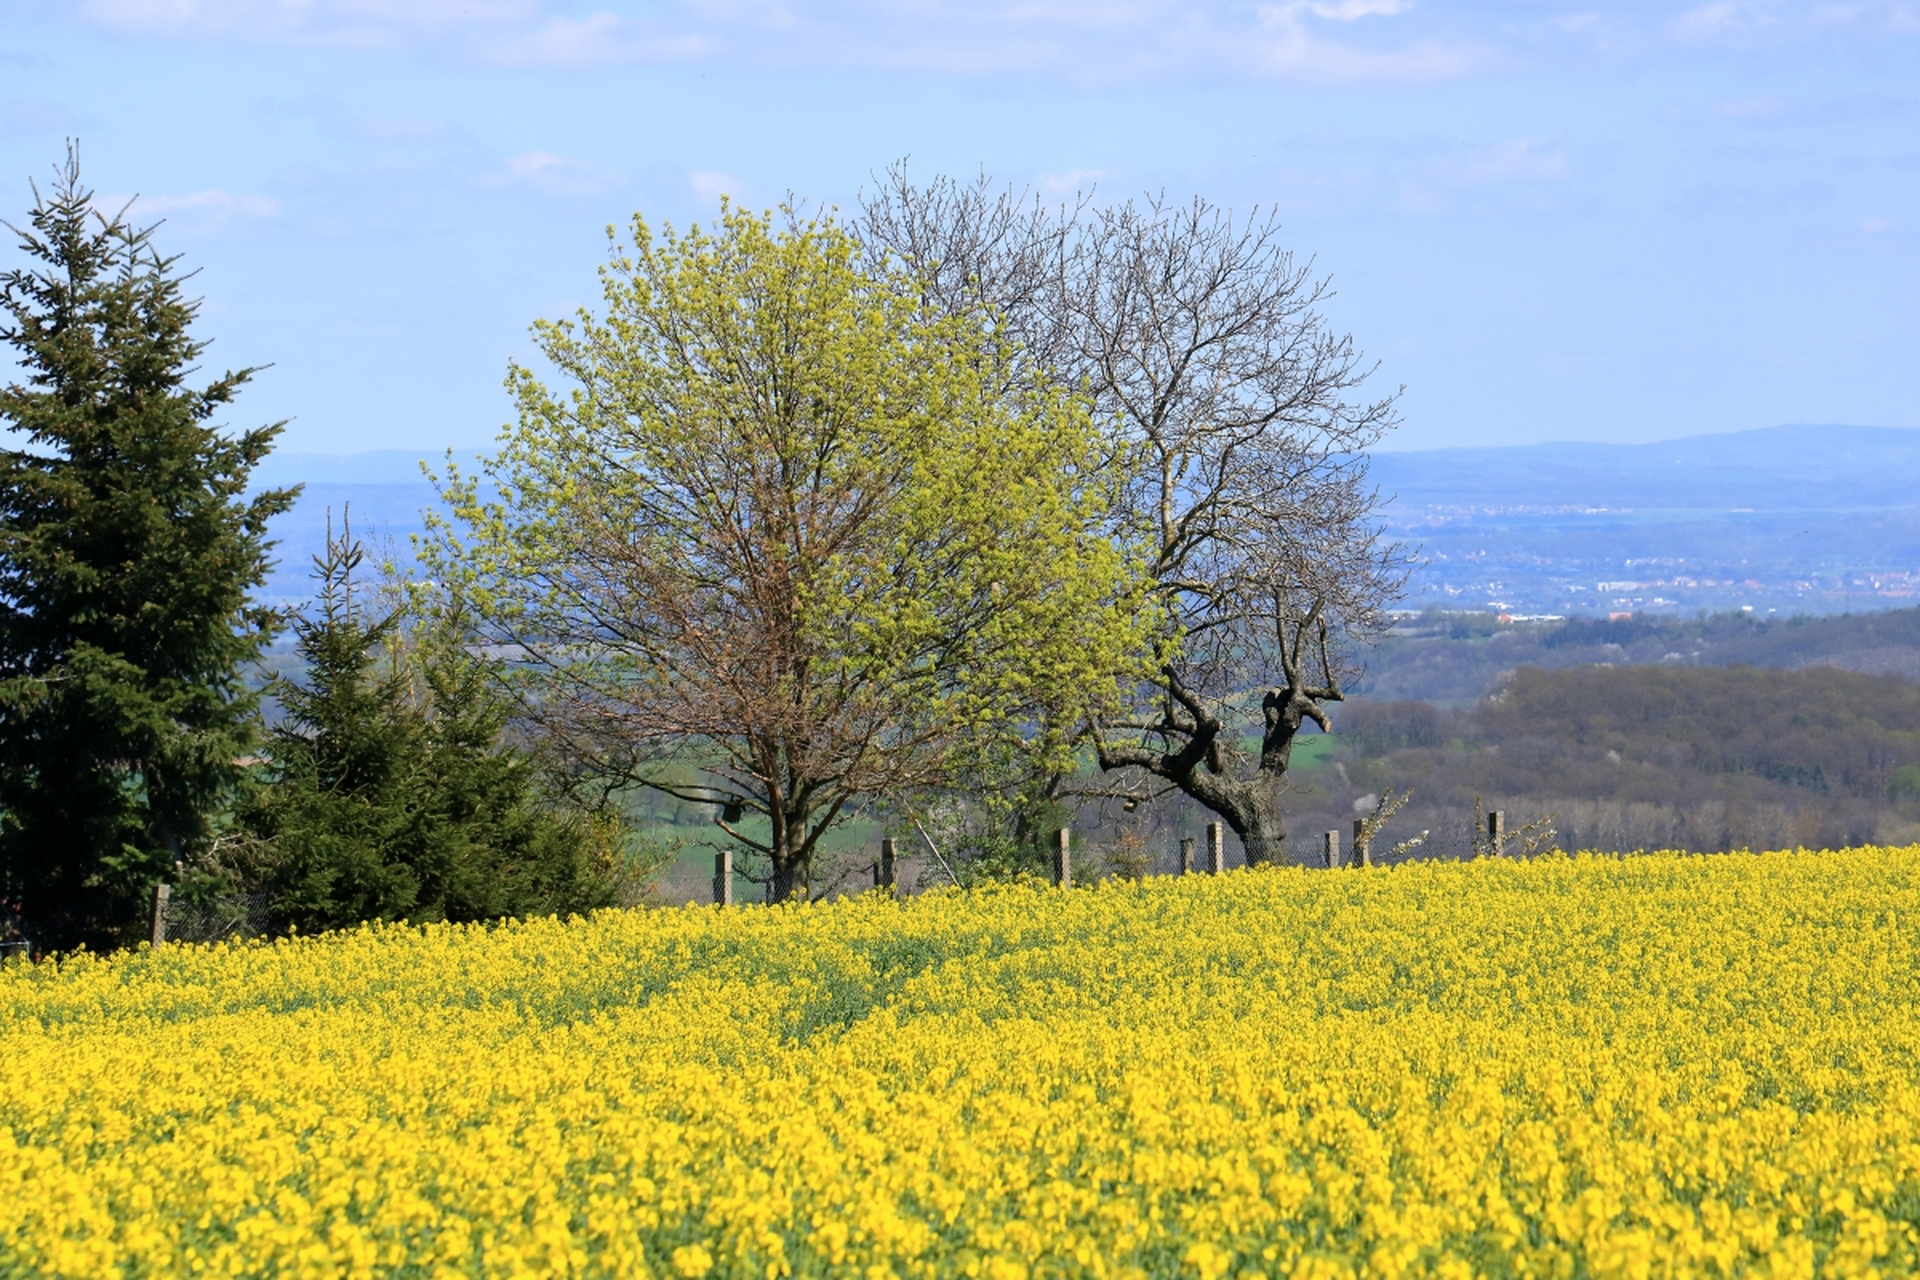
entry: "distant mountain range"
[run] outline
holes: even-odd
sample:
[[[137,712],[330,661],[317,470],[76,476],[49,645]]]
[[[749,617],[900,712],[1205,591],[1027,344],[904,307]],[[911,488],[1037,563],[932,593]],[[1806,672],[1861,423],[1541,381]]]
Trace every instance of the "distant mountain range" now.
[[[1735,608],[1818,614],[1904,606],[1920,601],[1920,430],[1797,424],[1639,445],[1572,443],[1380,453],[1372,459],[1372,476],[1385,496],[1389,532],[1420,554],[1405,604],[1540,614],[1670,613]],[[323,546],[327,517],[351,509],[353,528],[377,547],[389,539],[403,556],[436,492],[419,469],[423,458],[439,469],[445,459],[413,451],[390,450],[348,455],[286,453],[268,457],[257,474],[261,485],[304,483],[296,509],[276,522],[280,561],[268,594],[291,601],[308,595],[310,559]],[[456,452],[456,463],[471,472],[479,453]]]
[[[387,450],[344,455],[281,453],[269,455],[255,473],[256,488],[303,485],[294,509],[274,521],[271,532],[278,540],[277,565],[267,585],[266,595],[280,602],[300,602],[312,593],[312,559],[323,551],[330,519],[337,530],[344,518],[373,554],[382,554],[389,544],[403,563],[412,559],[409,539],[424,530],[423,512],[437,504],[437,490],[422,471],[423,462],[431,464],[437,474],[444,470],[446,458],[421,451]],[[453,459],[467,474],[477,470],[478,451],[457,451]]]
[[[1776,510],[1847,510],[1920,506],[1920,430],[1836,425],[1789,425],[1641,444],[1560,443],[1377,453],[1372,472],[1384,491],[1398,493],[1402,503],[1430,509],[1499,507],[1503,509],[1604,508],[1683,513]]]
[[[1406,604],[1495,609],[1530,614],[1674,613],[1735,608],[1818,614],[1896,607],[1920,601],[1920,430],[1800,424],[1638,445],[1568,443],[1378,454],[1372,472],[1382,492],[1396,497],[1387,510],[1391,532],[1421,552]]]

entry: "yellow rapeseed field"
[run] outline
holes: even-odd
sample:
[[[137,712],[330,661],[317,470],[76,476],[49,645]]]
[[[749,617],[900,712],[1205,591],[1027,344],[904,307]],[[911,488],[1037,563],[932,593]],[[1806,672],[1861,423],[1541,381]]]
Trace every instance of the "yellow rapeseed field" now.
[[[0,970],[0,1273],[11,1275],[1242,1276],[1649,1276],[1914,1274],[1920,1262],[1920,848],[1701,857],[1566,858],[1335,872],[1275,870],[1060,890],[1036,887],[806,907],[653,910],[486,928],[389,928],[267,945],[167,948]]]

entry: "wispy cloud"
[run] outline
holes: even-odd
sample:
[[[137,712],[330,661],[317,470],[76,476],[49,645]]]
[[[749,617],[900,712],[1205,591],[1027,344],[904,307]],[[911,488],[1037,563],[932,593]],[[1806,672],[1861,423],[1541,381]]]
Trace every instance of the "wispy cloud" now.
[[[373,48],[399,48],[451,33],[535,22],[540,18],[541,0],[346,0],[82,0],[71,11],[90,24],[128,34],[167,35],[267,43],[291,43]]]
[[[461,132],[451,121],[432,116],[388,116],[376,114],[363,114],[339,123],[335,131],[341,136],[358,141],[389,144],[413,144],[443,142],[457,138]]]
[[[1034,186],[1040,192],[1049,196],[1071,196],[1090,191],[1107,175],[1105,170],[1094,168],[1077,168],[1058,172],[1041,174],[1035,180]]]
[[[480,42],[473,53],[479,61],[506,66],[559,68],[692,61],[711,50],[711,37],[697,31],[675,29],[666,25],[635,22],[605,12],[578,19],[555,16],[523,32],[514,32]]]
[[[709,201],[716,201],[724,196],[739,201],[747,191],[746,183],[728,173],[712,170],[693,170],[688,175],[688,187],[698,196]]]
[[[80,117],[57,104],[39,99],[16,98],[0,103],[0,136],[13,136],[74,130],[81,122]]]
[[[1568,50],[1614,56],[1714,44],[1796,41],[1833,35],[1920,36],[1920,0],[1657,0],[1636,6],[1524,7],[1492,0],[1446,5],[1426,0],[900,0],[587,0],[264,0],[79,0],[60,10],[47,0],[42,9],[124,34],[222,41],[384,49],[485,65],[542,68],[688,63],[748,69],[850,69],[961,75],[1042,75],[1076,82],[1128,84],[1177,77],[1315,83],[1414,83],[1454,79]]]
[[[542,149],[513,155],[475,177],[475,185],[487,190],[522,191],[541,195],[570,197],[597,194],[617,185],[620,175],[615,172]]]
[[[1706,4],[1693,0],[1672,19],[1667,29],[1682,42],[1745,45],[1817,39],[1831,35],[1897,37],[1920,35],[1920,5],[1911,0],[1709,0]]]
[[[115,210],[128,206],[128,220],[138,226],[165,220],[171,229],[192,235],[217,233],[242,223],[276,219],[285,212],[282,202],[272,197],[215,187],[191,192],[151,195],[127,194],[104,194],[99,201],[101,207]]]
[[[1428,150],[1424,155],[1397,157],[1384,167],[1395,174],[1393,203],[1400,211],[1420,216],[1457,214],[1504,215],[1519,211],[1533,212],[1567,208],[1581,199],[1571,184],[1575,168],[1557,137],[1515,137],[1474,145]]]
[[[1788,114],[1788,104],[1782,99],[1772,95],[1756,95],[1745,97],[1719,100],[1709,105],[1708,114],[1716,119],[1745,123],[1766,123],[1776,121]]]
[[[1508,138],[1487,146],[1454,151],[1431,161],[1426,168],[1428,176],[1455,186],[1482,186],[1495,184],[1552,182],[1566,176],[1571,166],[1556,138]]]
[[[1221,58],[1243,72],[1260,78],[1337,83],[1417,83],[1458,79],[1492,64],[1497,57],[1489,46],[1451,37],[1427,37],[1404,42],[1364,41],[1347,35],[1333,36],[1329,23],[1350,24],[1364,17],[1387,17],[1404,12],[1407,6],[1375,0],[1347,0],[1338,4],[1292,4],[1260,8],[1261,31],[1237,40],[1222,40]]]
[[[1413,9],[1413,0],[1288,0],[1281,4],[1183,3],[1178,0],[839,0],[662,0],[637,12],[614,4],[594,11],[562,10],[554,0],[148,0],[83,0],[66,12],[79,21],[125,34],[219,41],[399,50],[484,64],[549,68],[693,62],[753,68],[863,69],[958,74],[1043,74],[1078,81],[1122,82],[1174,74],[1324,81],[1433,79],[1463,74],[1486,61],[1477,43],[1442,32],[1408,33],[1396,27]]]

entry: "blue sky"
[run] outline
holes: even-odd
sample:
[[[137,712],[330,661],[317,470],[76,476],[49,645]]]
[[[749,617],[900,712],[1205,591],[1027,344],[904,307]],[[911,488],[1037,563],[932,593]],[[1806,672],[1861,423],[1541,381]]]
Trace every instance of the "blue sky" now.
[[[1407,386],[1399,448],[1577,439],[1632,441],[1796,422],[1920,425],[1920,0],[1583,4],[1545,1],[1325,0],[1186,5],[1147,0],[559,3],[530,0],[0,0],[0,215],[18,221],[71,134],[80,137],[88,180],[165,223],[161,240],[197,267],[213,361],[272,365],[240,402],[237,422],[290,417],[286,448],[328,452],[482,446],[502,425],[506,360],[527,353],[527,324],[592,301],[606,226],[635,212],[679,224],[711,216],[721,191],[760,206],[794,194],[850,209],[873,175],[904,156],[916,175],[988,173],[1050,194],[1095,185],[1102,199],[1153,191],[1282,210],[1288,242],[1335,278],[1331,320],[1382,362],[1381,379]]]

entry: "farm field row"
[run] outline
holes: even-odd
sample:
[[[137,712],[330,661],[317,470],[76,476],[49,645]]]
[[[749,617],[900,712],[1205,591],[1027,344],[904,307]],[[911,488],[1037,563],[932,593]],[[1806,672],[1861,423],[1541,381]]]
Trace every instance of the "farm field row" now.
[[[1920,1258],[1920,847],[1827,853],[1555,858],[1335,872],[1262,870],[1061,890],[1031,885],[787,908],[641,910],[489,927],[382,928],[272,944],[165,948],[0,970],[0,1275],[1255,1276],[1673,1276],[1913,1273]]]

